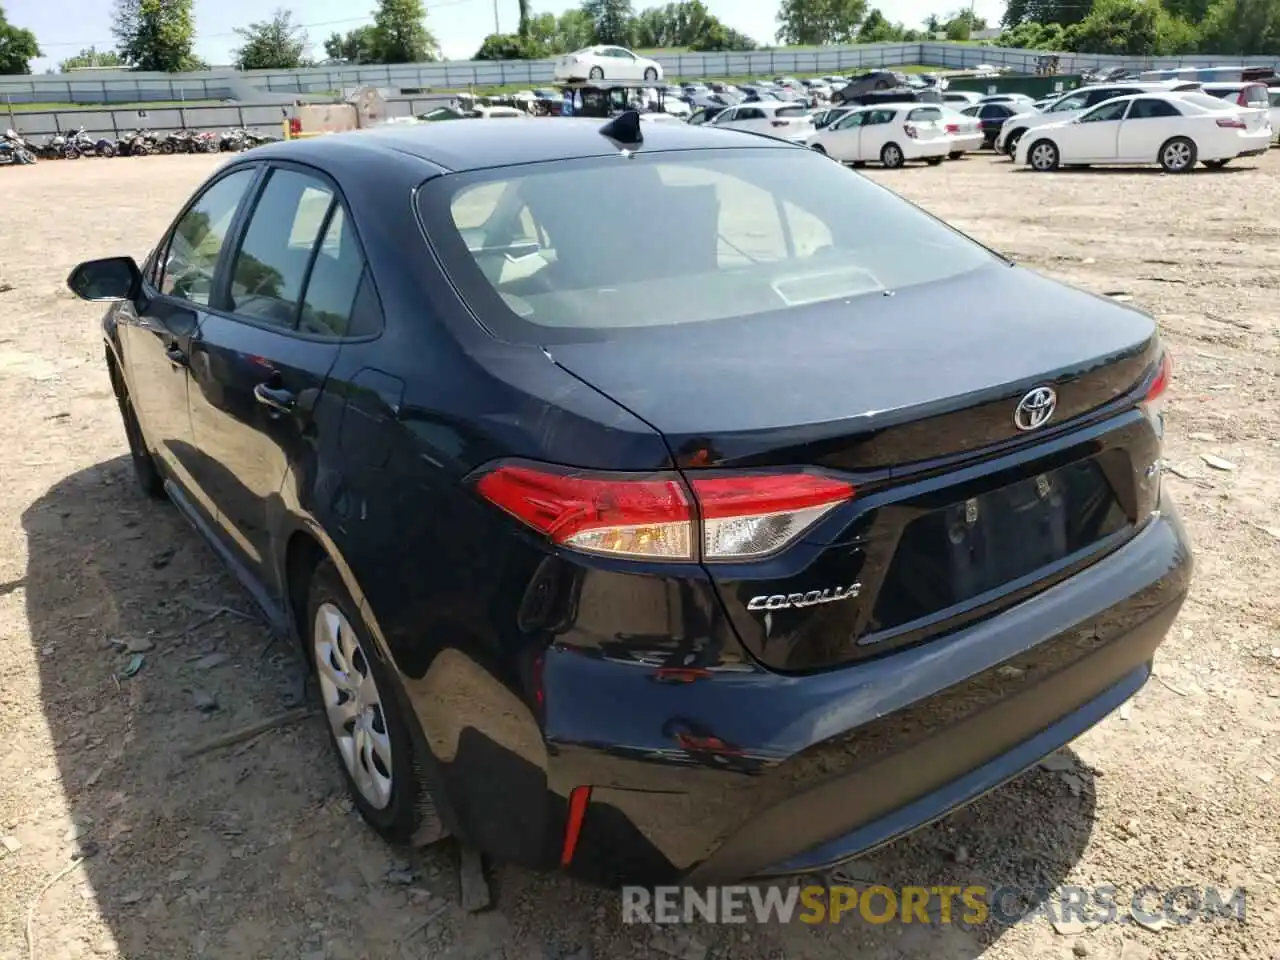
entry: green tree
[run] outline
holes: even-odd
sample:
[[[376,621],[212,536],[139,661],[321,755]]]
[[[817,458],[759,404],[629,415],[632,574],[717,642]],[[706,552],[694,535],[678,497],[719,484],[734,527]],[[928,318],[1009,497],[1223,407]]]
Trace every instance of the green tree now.
[[[556,42],[552,45],[557,52],[567,52],[584,48],[595,42],[595,23],[587,11],[580,8],[571,8],[563,13],[556,22]]]
[[[200,62],[193,54],[194,27],[193,0],[117,0],[114,15],[113,30],[122,60],[140,70],[168,72],[178,72],[199,68]]]
[[[943,26],[940,17],[936,14],[929,14],[924,21],[924,29],[926,33],[932,35],[943,31]]]
[[[0,7],[0,75],[25,75],[31,73],[29,61],[43,55],[32,31],[11,25],[6,18],[3,7]]]
[[[683,0],[644,10],[634,18],[632,28],[632,42],[640,48],[660,48],[683,47],[701,51],[754,49],[755,43],[748,37],[726,26],[708,10],[702,0]]]
[[[548,55],[547,48],[531,35],[524,38],[518,34],[491,34],[486,36],[481,46],[471,59],[478,60],[507,60],[542,59]]]
[[[866,0],[782,0],[777,19],[780,27],[778,35],[781,41],[789,45],[820,45],[855,42],[858,27],[866,11]]]
[[[1025,23],[1034,23],[1045,24],[1056,23],[1065,26],[1080,22],[1092,12],[1093,6],[1092,0],[1008,0],[1004,16],[1001,21],[1002,26],[1009,28]]]
[[[878,8],[871,8],[860,25],[856,39],[860,43],[880,43],[901,41],[905,31],[901,24],[891,23]]]
[[[375,61],[383,64],[412,63],[439,59],[439,44],[426,25],[426,11],[422,0],[380,0],[374,15],[373,40]]]
[[[1207,11],[1202,30],[1201,48],[1206,51],[1226,55],[1275,55],[1280,52],[1280,6],[1271,0],[1218,0]]]
[[[583,0],[582,9],[593,25],[593,38],[595,43],[625,46],[633,45],[632,28],[635,15],[630,0]]]
[[[293,21],[292,11],[277,8],[270,20],[251,23],[247,28],[238,28],[235,32],[245,41],[234,53],[236,65],[242,70],[257,69],[296,69],[304,65],[306,51],[310,43],[306,31]]]
[[[334,32],[323,43],[326,56],[330,59],[345,61],[352,64],[372,63],[376,59],[374,39],[374,29],[372,25],[366,25],[351,30],[344,34]]]
[[[948,40],[957,41],[968,41],[971,37],[973,32],[987,29],[987,21],[968,9],[962,9],[953,15],[942,28],[945,32]]]
[[[996,45],[1002,47],[1051,51],[1062,51],[1067,49],[1065,41],[1065,28],[1060,24],[1023,23],[1011,28],[1005,29],[995,41]]]
[[[124,60],[114,51],[98,51],[95,46],[82,50],[76,55],[59,62],[59,71],[65,73],[76,69],[96,67],[125,67]]]
[[[1149,56],[1159,54],[1159,31],[1162,8],[1152,0],[1097,0],[1091,13],[1068,31],[1065,38],[1069,49],[1079,52]]]

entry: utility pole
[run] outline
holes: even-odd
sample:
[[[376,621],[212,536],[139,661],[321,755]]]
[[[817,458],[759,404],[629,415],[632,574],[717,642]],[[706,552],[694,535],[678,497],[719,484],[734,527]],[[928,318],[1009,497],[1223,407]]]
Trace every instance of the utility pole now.
[[[494,10],[494,33],[496,34],[500,33],[499,12],[499,0],[494,0],[493,8]]]

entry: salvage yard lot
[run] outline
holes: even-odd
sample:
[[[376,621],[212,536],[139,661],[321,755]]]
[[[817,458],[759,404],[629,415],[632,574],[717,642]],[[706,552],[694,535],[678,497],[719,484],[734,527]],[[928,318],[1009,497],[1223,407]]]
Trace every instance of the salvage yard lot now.
[[[27,958],[28,907],[77,852],[94,854],[44,892],[31,919],[37,957],[220,958],[703,958],[1070,958],[1272,958],[1280,939],[1280,372],[1280,152],[1220,173],[1074,172],[1035,176],[988,157],[868,174],[1021,263],[1102,293],[1120,294],[1157,315],[1175,358],[1166,454],[1177,472],[1167,480],[1199,553],[1195,588],[1156,663],[1157,674],[1125,712],[1110,718],[1051,764],[851,868],[859,878],[899,885],[1117,886],[1122,904],[1136,887],[1246,887],[1247,919],[1148,929],[1129,923],[1057,930],[1042,919],[1015,928],[893,925],[698,927],[662,932],[621,924],[616,895],[507,867],[493,871],[497,909],[474,917],[460,911],[452,845],[397,858],[352,813],[318,718],[187,760],[183,752],[219,734],[297,706],[304,695],[301,661],[249,618],[249,601],[174,510],[137,495],[103,361],[96,308],[74,301],[62,283],[76,261],[123,251],[143,256],[191,189],[221,161],[203,156],[47,163],[0,172],[0,360],[0,729],[0,960]]]

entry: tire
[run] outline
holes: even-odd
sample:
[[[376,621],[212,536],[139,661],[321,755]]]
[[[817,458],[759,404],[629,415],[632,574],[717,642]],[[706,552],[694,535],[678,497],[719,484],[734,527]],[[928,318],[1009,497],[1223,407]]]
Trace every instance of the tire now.
[[[827,151],[823,145],[819,143],[811,144],[811,148],[813,151],[825,156],[827,155]]]
[[[81,153],[73,146],[67,146],[63,148],[63,156],[65,159],[74,160],[79,159]]]
[[[116,155],[116,148],[108,144],[103,146],[98,149],[98,156],[105,158],[114,158]]]
[[[956,160],[960,158],[964,155],[964,151],[953,151],[948,154],[948,159],[952,160]]]
[[[937,166],[943,163],[945,157],[926,157],[926,163],[930,166]]]
[[[905,158],[900,147],[895,143],[887,143],[882,149],[880,155],[880,160],[883,166],[888,169],[897,169],[902,167],[905,162]]]
[[[1211,160],[1202,161],[1206,168],[1215,170],[1224,168],[1228,163],[1230,158],[1225,159]]]
[[[1195,166],[1197,159],[1197,150],[1193,141],[1185,137],[1173,137],[1162,145],[1158,154],[1158,161],[1161,167],[1165,172],[1173,174],[1190,172]]]
[[[1028,165],[1037,172],[1051,172],[1058,169],[1060,162],[1060,154],[1058,149],[1052,141],[1045,139],[1033,143],[1028,153]]]
[[[128,443],[136,481],[144,495],[153,499],[165,499],[164,480],[151,453],[133,407],[127,388],[118,379],[118,374],[112,369],[112,377]]]
[[[1015,156],[1016,150],[1018,143],[1027,130],[1022,130],[1012,131],[1005,141],[1005,154],[1011,158]]]
[[[401,845],[441,837],[445,833],[430,797],[417,744],[406,719],[407,712],[388,667],[381,660],[333,563],[325,558],[314,569],[308,591],[306,622],[300,625],[334,751],[354,804],[368,824],[388,842]],[[342,680],[353,673],[359,681],[358,692],[343,689]],[[356,725],[360,725],[370,749],[359,750],[355,736]],[[381,749],[367,738],[382,739]],[[359,783],[353,770],[361,774]]]
[[[602,68],[597,66],[591,68],[588,75],[588,79],[593,80],[599,80],[604,78],[604,72]]]
[[[656,69],[652,67],[645,69],[643,76],[644,80],[650,82],[656,82],[658,79],[658,73]]]
[[[159,153],[167,155],[172,155],[175,151],[174,143],[166,142],[159,144]]]

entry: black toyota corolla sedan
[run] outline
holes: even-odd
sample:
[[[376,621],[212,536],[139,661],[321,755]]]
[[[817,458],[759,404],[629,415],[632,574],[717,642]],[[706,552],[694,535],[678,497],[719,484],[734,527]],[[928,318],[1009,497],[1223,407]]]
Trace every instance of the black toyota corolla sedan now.
[[[402,126],[268,146],[235,158],[202,184],[149,256],[82,263],[68,283],[84,299],[113,301],[104,320],[105,357],[142,489],[171,499],[238,576],[276,626],[296,636],[310,661],[336,753],[361,814],[389,841],[422,843],[449,833],[494,857],[607,883],[708,882],[820,870],[897,837],[996,787],[1097,723],[1140,688],[1188,589],[1193,563],[1183,530],[1161,486],[1161,409],[1171,364],[1149,316],[1019,268],[831,159],[768,137],[625,118]]]

